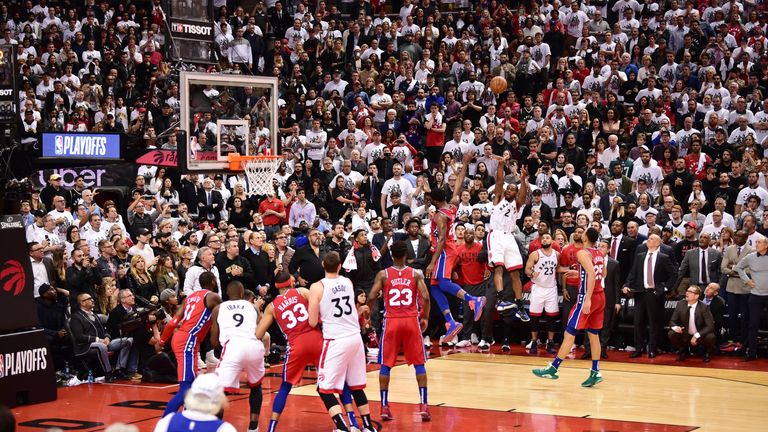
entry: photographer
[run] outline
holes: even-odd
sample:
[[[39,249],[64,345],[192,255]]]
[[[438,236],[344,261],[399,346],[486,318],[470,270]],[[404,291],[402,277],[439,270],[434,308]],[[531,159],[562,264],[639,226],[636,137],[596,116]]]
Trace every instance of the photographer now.
[[[72,261],[72,266],[67,268],[65,274],[65,288],[70,294],[70,301],[74,309],[78,308],[80,302],[76,301],[80,294],[87,294],[94,298],[97,297],[95,286],[101,284],[101,277],[96,268],[96,260],[85,254],[81,249],[77,248],[71,253]],[[97,314],[103,311],[97,310]]]

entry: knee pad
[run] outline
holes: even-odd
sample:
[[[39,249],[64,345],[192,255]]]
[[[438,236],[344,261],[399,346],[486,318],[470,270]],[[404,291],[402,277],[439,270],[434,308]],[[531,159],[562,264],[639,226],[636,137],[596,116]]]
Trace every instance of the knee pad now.
[[[274,399],[273,404],[272,411],[276,413],[280,413],[284,410],[287,398],[292,388],[291,383],[283,382],[280,387],[277,394]]]
[[[260,383],[258,386],[252,387],[250,393],[249,398],[250,412],[253,414],[259,414],[262,403],[263,394],[262,393],[262,387]]]
[[[554,333],[558,331],[559,326],[558,326],[556,321],[556,317],[552,316],[548,316],[547,321],[547,330]]]
[[[343,390],[339,397],[341,401],[342,404],[345,405],[352,404],[353,400],[351,391],[348,385],[345,383]]]
[[[390,371],[391,371],[390,367],[387,366],[382,364],[380,368],[380,375],[383,376],[390,376]]]
[[[368,401],[364,391],[361,389],[357,389],[359,390],[352,390],[352,395],[355,401],[355,403],[358,407],[363,406],[368,404]]]
[[[319,393],[320,397],[324,404],[327,410],[329,410],[334,407],[339,405],[338,401],[335,396],[334,394],[324,393]]]
[[[417,376],[420,375],[425,375],[426,373],[426,369],[424,364],[417,364],[419,365],[414,365],[415,371]]]

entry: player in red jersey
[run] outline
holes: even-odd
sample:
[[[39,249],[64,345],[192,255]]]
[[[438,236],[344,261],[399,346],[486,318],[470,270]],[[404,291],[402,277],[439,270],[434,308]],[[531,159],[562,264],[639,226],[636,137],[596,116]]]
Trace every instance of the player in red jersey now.
[[[607,268],[604,255],[600,249],[594,248],[599,238],[600,232],[593,228],[588,228],[583,239],[582,239],[585,247],[577,253],[580,280],[577,300],[570,313],[563,342],[557,356],[548,367],[533,370],[534,375],[545,378],[558,379],[558,369],[564,358],[569,352],[574,342],[577,331],[586,329],[591,347],[592,366],[589,377],[582,383],[582,387],[592,387],[603,380],[602,376],[599,371],[600,347],[599,333],[602,328],[605,303],[605,297],[603,289],[603,280],[607,273]]]
[[[427,403],[427,378],[425,366],[426,355],[422,341],[421,334],[427,327],[430,308],[430,297],[421,272],[406,265],[407,253],[407,244],[403,241],[395,241],[389,249],[394,262],[393,266],[379,272],[376,277],[368,301],[370,311],[376,306],[379,295],[382,291],[386,316],[383,325],[383,334],[379,354],[380,372],[379,376],[381,400],[381,418],[386,421],[394,419],[388,404],[388,390],[391,368],[395,366],[398,353],[402,351],[408,364],[414,366],[420,394],[420,404],[419,413],[424,421],[431,420]]]
[[[299,383],[307,366],[311,365],[318,366],[323,346],[323,336],[320,330],[309,325],[308,304],[309,290],[302,288],[294,288],[294,279],[288,272],[281,272],[276,278],[275,286],[279,289],[280,293],[265,309],[256,331],[257,339],[263,339],[273,322],[277,323],[289,343],[283,368],[283,381],[273,402],[272,413],[268,432],[276,431],[278,421],[285,407],[286,400],[293,386]],[[341,395],[341,399],[351,424],[355,428],[359,428],[354,412],[351,393],[346,386]]]
[[[212,310],[222,302],[218,294],[218,285],[216,276],[210,272],[205,272],[200,275],[199,280],[200,285],[203,289],[195,292],[186,298],[182,307],[166,326],[161,337],[161,345],[165,344],[172,336],[172,347],[177,360],[179,388],[178,392],[168,403],[163,416],[177,412],[183,403],[185,393],[191,386],[197,375],[196,367],[200,344],[210,330]],[[173,332],[178,326],[178,331]]]
[[[458,257],[455,247],[455,240],[452,233],[455,216],[455,208],[452,203],[458,199],[469,164],[474,156],[474,151],[470,151],[464,155],[462,168],[456,178],[456,186],[450,203],[446,202],[445,191],[441,188],[433,189],[430,194],[431,200],[436,209],[431,224],[430,236],[432,244],[432,259],[425,271],[425,277],[431,279],[431,292],[445,318],[446,324],[445,340],[451,341],[463,327],[462,323],[457,323],[453,317],[445,294],[447,293],[466,301],[474,312],[474,320],[478,321],[482,314],[485,303],[485,296],[475,297],[467,293],[458,285],[451,280],[454,268]]]

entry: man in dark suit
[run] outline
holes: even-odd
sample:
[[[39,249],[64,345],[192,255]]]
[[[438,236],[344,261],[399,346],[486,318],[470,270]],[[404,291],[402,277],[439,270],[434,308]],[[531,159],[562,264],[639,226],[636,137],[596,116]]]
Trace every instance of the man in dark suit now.
[[[687,277],[689,285],[706,286],[711,282],[719,282],[720,278],[720,268],[722,260],[722,253],[714,248],[710,248],[710,235],[705,233],[699,236],[699,247],[686,252],[679,266],[678,278],[674,286],[676,289],[683,279]]]
[[[602,212],[604,216],[610,216],[610,211],[613,205],[613,202],[616,197],[621,198],[623,202],[627,203],[627,197],[619,191],[615,181],[608,180],[607,186],[607,190],[601,197],[599,203],[599,207]]]
[[[421,221],[417,218],[410,218],[406,225],[406,232],[408,236],[406,240],[407,254],[407,262],[409,266],[420,270],[424,270],[431,259],[431,251],[430,253],[431,244],[430,240],[421,234]]]
[[[704,291],[704,295],[701,299],[709,308],[714,320],[715,329],[716,343],[719,345],[724,326],[724,316],[727,306],[724,299],[719,296],[720,285],[714,282],[707,285]]]
[[[369,209],[374,210],[379,214],[381,214],[381,194],[383,183],[378,176],[378,169],[375,163],[370,163],[368,166],[368,171],[361,182],[360,187],[361,200],[366,201]]]
[[[671,342],[678,350],[677,361],[683,361],[688,357],[690,346],[703,345],[705,349],[704,362],[708,363],[715,348],[715,332],[714,320],[709,308],[706,304],[699,300],[701,289],[695,285],[690,285],[686,291],[684,299],[678,302],[669,324],[670,330],[668,334]]]
[[[273,29],[273,35],[279,39],[283,38],[288,28],[292,25],[293,17],[284,9],[282,1],[277,1],[275,4],[274,10],[270,12],[270,22]]]
[[[611,224],[610,229],[611,233],[611,237],[607,239],[608,243],[608,250],[606,255],[618,262],[619,272],[620,276],[618,280],[619,284],[624,284],[631,268],[637,245],[635,240],[623,234],[624,230],[624,225],[622,221],[618,220],[614,220]]]
[[[214,224],[214,226],[218,226],[218,223],[221,218],[220,213],[224,206],[223,198],[220,192],[213,189],[213,180],[206,178],[203,182],[203,188],[198,191],[198,216],[201,221],[206,220]]]
[[[632,293],[635,300],[634,305],[634,335],[636,351],[630,355],[630,358],[637,358],[642,354],[644,343],[643,335],[647,320],[650,330],[648,341],[648,358],[655,358],[658,340],[663,328],[664,299],[670,291],[676,278],[675,266],[669,256],[661,251],[661,237],[657,234],[651,234],[645,244],[646,250],[636,254],[632,268],[622,290],[625,295]]]
[[[671,259],[674,266],[677,267],[677,262],[675,259],[675,255],[673,247],[666,244],[665,245],[662,239],[662,243],[659,245],[661,253],[665,254]],[[647,252],[647,241],[644,241],[636,247],[636,251],[635,254],[643,253]],[[657,225],[650,229],[648,235],[654,234],[662,238],[662,228]],[[670,290],[674,288],[675,287],[670,287]]]
[[[391,219],[385,218],[381,221],[382,232],[373,235],[372,244],[378,248],[382,255],[380,262],[381,266],[381,269],[385,269],[393,265],[393,261],[388,249],[390,244],[394,241],[405,240],[407,236],[403,233],[396,233],[393,228],[394,226]]]

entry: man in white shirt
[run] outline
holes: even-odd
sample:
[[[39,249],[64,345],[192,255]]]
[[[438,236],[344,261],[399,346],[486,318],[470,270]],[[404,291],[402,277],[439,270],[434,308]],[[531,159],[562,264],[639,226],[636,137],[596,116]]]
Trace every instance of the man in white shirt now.
[[[391,96],[385,92],[385,88],[384,84],[380,83],[376,85],[376,93],[371,96],[371,101],[370,105],[374,110],[375,113],[374,118],[374,122],[376,125],[380,125],[384,123],[387,110],[393,106],[393,102]]]
[[[139,230],[136,237],[137,241],[136,244],[129,249],[128,253],[130,256],[134,256],[138,255],[144,258],[147,268],[155,265],[155,257],[154,252],[148,243],[150,242],[151,237],[151,233],[147,228]]]
[[[61,242],[66,242],[66,232],[70,225],[74,224],[74,219],[71,213],[66,210],[66,201],[64,197],[60,196],[54,196],[53,203],[54,209],[49,212],[48,214],[58,228],[58,235]]]
[[[197,256],[198,264],[194,265],[187,270],[183,289],[183,293],[187,296],[202,289],[199,281],[200,275],[206,272],[210,272],[214,274],[219,295],[221,295],[221,284],[218,269],[214,264],[215,258],[213,251],[207,247],[202,247],[198,252]]]
[[[318,166],[319,162],[323,159],[328,138],[327,134],[328,133],[321,128],[319,119],[316,118],[311,121],[312,126],[311,129],[306,131],[306,142],[304,146],[308,158],[314,161],[315,166]]]
[[[631,180],[636,184],[639,179],[643,178],[646,182],[648,186],[648,192],[655,197],[658,195],[660,186],[663,179],[663,172],[659,166],[651,163],[651,154],[649,149],[643,144],[640,151],[640,164],[634,164]]]
[[[107,239],[108,233],[102,226],[102,218],[100,214],[94,213],[89,216],[89,229],[81,229],[81,238],[86,241],[87,241],[90,246],[90,256],[97,260],[100,256],[99,241]]]
[[[392,202],[390,198],[390,194],[395,191],[400,192],[401,197],[404,197],[403,204],[410,206],[410,197],[413,191],[413,188],[409,180],[402,177],[403,171],[403,167],[399,162],[395,162],[392,167],[393,177],[389,179],[384,183],[381,194],[381,202],[382,216],[386,218],[388,217],[386,210],[388,207],[392,206]]]
[[[760,198],[759,209],[764,209],[768,201],[768,192],[760,186],[758,184],[758,174],[752,170],[747,177],[747,186],[742,189],[738,194],[734,210],[737,216],[742,213],[742,208],[750,196],[757,196]]]

